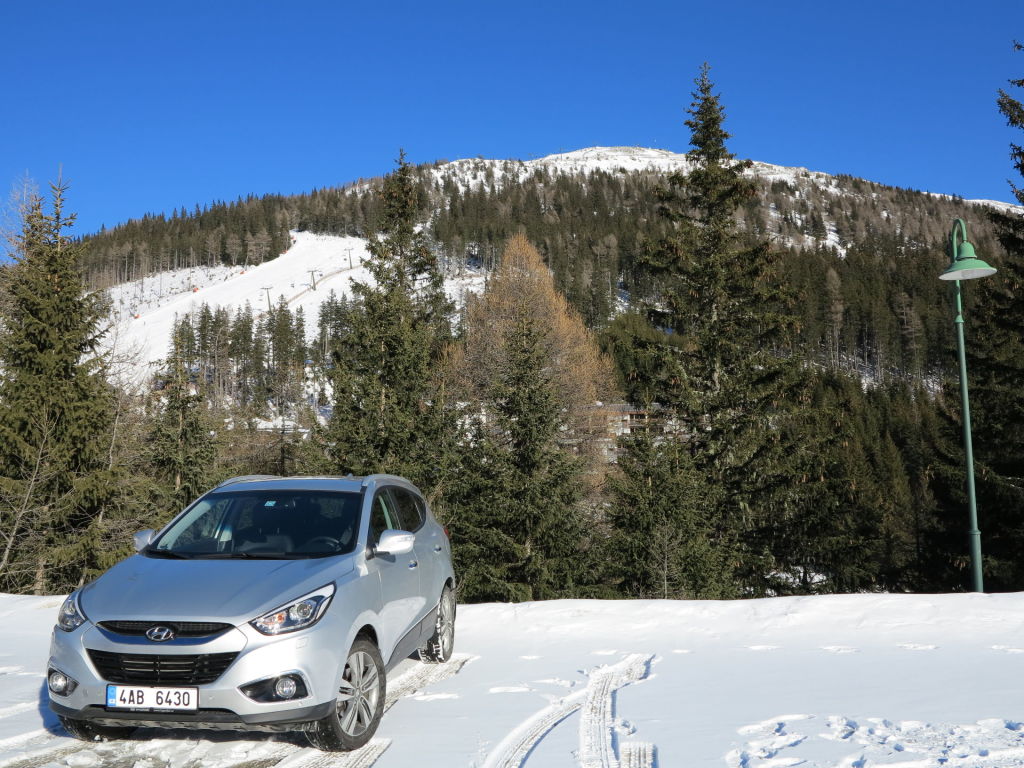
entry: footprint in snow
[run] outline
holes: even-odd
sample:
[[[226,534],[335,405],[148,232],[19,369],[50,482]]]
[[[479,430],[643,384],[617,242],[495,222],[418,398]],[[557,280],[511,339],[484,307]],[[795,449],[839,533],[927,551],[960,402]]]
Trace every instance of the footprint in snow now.
[[[938,647],[936,645],[928,644],[905,643],[898,646],[898,647],[905,650],[920,651],[927,651],[934,650]]]
[[[737,729],[737,733],[743,735],[766,734],[772,734],[781,735],[787,732],[788,723],[799,721],[814,719],[815,716],[810,714],[784,714],[741,727]]]

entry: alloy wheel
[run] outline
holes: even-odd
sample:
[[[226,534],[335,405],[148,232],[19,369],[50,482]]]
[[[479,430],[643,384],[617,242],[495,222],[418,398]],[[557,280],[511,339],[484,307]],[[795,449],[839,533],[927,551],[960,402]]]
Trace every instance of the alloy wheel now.
[[[442,658],[447,659],[451,654],[454,638],[454,624],[455,602],[454,597],[450,591],[446,591],[441,602],[436,629],[442,652]]]
[[[364,733],[371,724],[379,701],[379,672],[371,657],[363,651],[357,651],[350,655],[347,661],[337,700],[337,714],[342,730],[351,737],[357,737]]]

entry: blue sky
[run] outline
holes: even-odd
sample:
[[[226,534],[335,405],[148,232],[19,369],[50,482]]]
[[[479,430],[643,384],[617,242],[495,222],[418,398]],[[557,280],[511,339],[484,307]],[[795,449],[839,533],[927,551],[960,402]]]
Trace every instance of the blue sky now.
[[[27,174],[43,186],[63,168],[82,233],[144,214],[251,194],[299,192],[387,172],[402,146],[414,162],[477,156],[528,158],[595,145],[642,145],[686,152],[685,110],[700,62],[708,61],[725,106],[732,151],[743,157],[968,197],[1010,200],[1008,142],[1024,137],[1007,127],[995,107],[996,90],[1012,77],[1024,77],[1024,53],[1013,53],[1012,39],[1024,39],[1024,4],[1021,0],[816,2],[741,0],[612,3],[589,2],[325,2],[57,2],[0,4],[0,194]]]

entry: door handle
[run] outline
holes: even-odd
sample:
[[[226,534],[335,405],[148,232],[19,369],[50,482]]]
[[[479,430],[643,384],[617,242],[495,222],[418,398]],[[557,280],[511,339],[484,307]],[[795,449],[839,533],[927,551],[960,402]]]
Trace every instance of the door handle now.
[[[418,562],[414,560],[410,561],[408,566],[410,569],[414,569],[418,566]]]
[[[432,548],[435,553],[439,553],[442,552],[442,548],[443,549],[441,545],[436,545]]]

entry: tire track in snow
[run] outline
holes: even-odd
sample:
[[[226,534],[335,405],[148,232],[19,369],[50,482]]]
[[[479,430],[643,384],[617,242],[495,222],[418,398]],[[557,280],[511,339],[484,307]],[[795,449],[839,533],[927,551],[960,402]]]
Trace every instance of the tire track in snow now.
[[[430,664],[420,663],[388,684],[384,708],[385,712],[401,699],[412,695],[426,687],[454,676],[468,663],[478,657],[462,654],[453,654],[452,658],[445,664]],[[359,749],[348,753],[325,753],[309,748],[277,764],[277,768],[370,768],[391,744],[391,739],[374,739]]]
[[[429,685],[445,680],[459,673],[463,667],[477,657],[465,654],[453,654],[450,660],[443,664],[426,664],[421,662],[410,670],[388,683],[384,711],[390,709],[399,699],[411,696]]]
[[[621,768],[653,768],[654,762],[654,745],[649,743],[641,742],[624,742],[620,744],[620,762]]]
[[[620,764],[614,757],[611,697],[615,690],[646,676],[652,655],[633,654],[613,665],[601,668],[592,673],[586,688],[549,705],[521,723],[501,740],[484,761],[483,768],[520,768],[530,753],[547,733],[567,717],[582,708],[584,712],[580,727],[581,745],[595,738],[601,744],[600,753],[608,756],[610,763],[585,763],[585,750],[581,749],[581,764],[614,768]],[[606,742],[609,751],[602,749]],[[607,707],[602,703],[607,699]]]
[[[615,751],[614,694],[616,690],[646,677],[653,655],[631,654],[614,666],[594,672],[586,690],[587,696],[583,706],[580,724],[580,746],[579,761],[582,768],[619,768],[620,764]]]
[[[519,768],[536,745],[553,727],[580,708],[586,696],[586,689],[564,698],[542,710],[521,724],[503,739],[489,755],[483,764],[483,768]]]
[[[207,756],[202,752],[196,753],[197,743],[182,745],[173,758],[164,758],[153,752],[152,739],[130,737],[120,740],[85,742],[75,742],[70,746],[64,741],[41,748],[19,757],[0,762],[0,768],[41,768],[41,766],[82,764],[99,765],[103,768],[131,768],[141,762],[153,766],[169,766],[175,764],[186,766],[201,766]],[[225,768],[270,768],[302,748],[285,743],[251,742],[256,754],[244,757],[232,763],[223,763],[222,758],[216,761]],[[182,757],[183,750],[194,754]],[[91,752],[94,758],[83,759]],[[178,736],[183,731],[174,731]],[[84,757],[73,760],[80,754]]]
[[[35,750],[20,756],[0,761],[0,768],[36,768],[62,759],[67,756],[80,751],[86,747],[80,745],[70,746],[57,744]]]
[[[350,752],[332,753],[325,753],[311,748],[304,750],[290,758],[277,763],[277,768],[370,768],[391,744],[391,739],[373,739],[361,748]]]
[[[38,710],[39,705],[35,702],[23,702],[0,708],[0,718],[10,717],[25,711]]]

